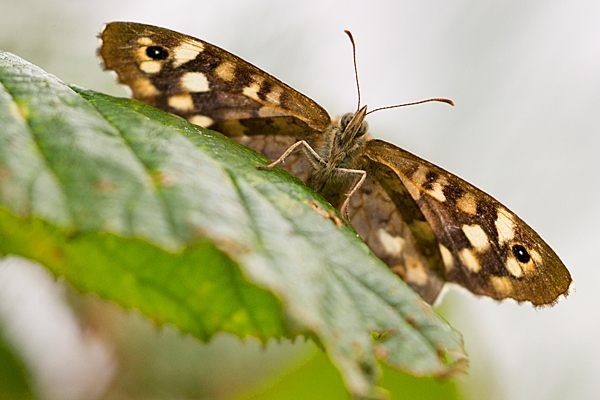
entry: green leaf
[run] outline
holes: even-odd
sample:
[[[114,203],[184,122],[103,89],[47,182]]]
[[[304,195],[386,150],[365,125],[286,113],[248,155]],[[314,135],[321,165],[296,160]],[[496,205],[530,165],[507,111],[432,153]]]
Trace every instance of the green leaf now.
[[[16,357],[11,346],[5,341],[2,334],[0,336],[0,397],[4,399],[17,400],[26,400],[34,399],[32,391],[29,385],[29,375],[24,367]],[[0,319],[0,334],[2,329],[2,322]]]
[[[235,400],[276,400],[280,399],[293,400],[347,400],[348,396],[343,385],[340,375],[323,354],[319,352],[313,354],[307,359],[287,371],[281,376],[277,377],[249,393],[244,393],[234,397]],[[392,400],[460,400],[460,396],[454,380],[441,380],[429,377],[417,377],[411,376],[383,365],[384,375],[381,385],[388,393]]]
[[[322,213],[315,212],[312,203],[329,212],[331,206],[283,170],[259,171],[254,167],[267,161],[260,155],[215,132],[204,130],[177,117],[132,100],[119,99],[68,85],[10,53],[0,53],[0,254],[13,253],[36,260],[83,292],[93,292],[126,308],[136,308],[159,324],[170,323],[204,341],[220,331],[259,338],[309,336],[321,344],[339,370],[350,393],[356,397],[376,397],[381,394],[375,386],[381,372],[376,359],[413,374],[445,376],[464,369],[466,362],[461,336],[377,259],[349,226],[339,227]],[[384,334],[374,341],[373,332]]]

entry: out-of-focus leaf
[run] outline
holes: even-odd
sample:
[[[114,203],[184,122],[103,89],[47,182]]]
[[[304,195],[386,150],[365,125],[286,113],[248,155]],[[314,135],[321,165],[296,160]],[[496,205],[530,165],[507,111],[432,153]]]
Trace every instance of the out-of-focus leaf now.
[[[10,400],[30,400],[35,399],[29,385],[29,375],[12,350],[11,346],[5,342],[2,333],[2,321],[0,321],[0,398]]]
[[[274,377],[273,381],[266,383],[263,387],[255,388],[251,394],[234,397],[235,400],[275,400],[279,399],[294,400],[310,399],[315,400],[344,400],[348,398],[340,374],[326,357],[321,352],[315,352],[309,358],[299,365],[294,366],[282,376]],[[429,377],[415,377],[384,365],[383,372],[382,388],[388,392],[390,399],[395,400],[457,400],[461,398],[455,383],[451,380],[441,380]]]

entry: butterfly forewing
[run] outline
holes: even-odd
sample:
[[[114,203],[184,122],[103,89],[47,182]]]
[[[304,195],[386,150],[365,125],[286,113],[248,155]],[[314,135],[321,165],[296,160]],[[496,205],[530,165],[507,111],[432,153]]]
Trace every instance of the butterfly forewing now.
[[[533,229],[495,199],[456,176],[414,155],[386,142],[375,140],[368,142],[365,153],[371,163],[384,165],[396,173],[417,205],[435,234],[444,263],[443,279],[460,284],[476,294],[482,294],[498,299],[513,298],[519,301],[530,301],[535,305],[551,304],[561,295],[568,292],[571,281],[568,271],[556,254]]]
[[[106,68],[116,71],[120,81],[132,89],[134,97],[149,104],[184,117],[197,124],[208,127],[220,126],[221,130],[233,136],[260,134],[266,129],[277,130],[279,134],[294,135],[300,137],[324,131],[330,123],[330,118],[326,111],[313,101],[274,77],[221,48],[195,38],[166,29],[143,24],[124,22],[113,22],[106,25],[100,36],[103,42],[99,52]]]

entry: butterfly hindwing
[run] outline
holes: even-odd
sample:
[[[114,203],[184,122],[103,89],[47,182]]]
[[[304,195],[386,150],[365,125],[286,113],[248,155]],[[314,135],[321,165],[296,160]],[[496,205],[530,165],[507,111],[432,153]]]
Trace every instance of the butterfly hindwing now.
[[[425,300],[431,304],[436,300],[445,282],[443,262],[435,235],[418,206],[395,173],[385,165],[378,163],[370,163],[365,166],[367,177],[364,183],[350,201],[350,221],[358,233],[376,255],[381,259]]]
[[[388,143],[378,140],[371,140],[364,153],[371,163],[384,165],[395,172],[423,214],[436,236],[445,268],[443,275],[447,281],[456,283],[477,294],[482,294],[498,299],[513,298],[519,301],[530,301],[535,305],[551,304],[560,295],[568,292],[571,281],[570,275],[558,257],[536,232],[517,216],[493,198],[460,178],[408,152]]]

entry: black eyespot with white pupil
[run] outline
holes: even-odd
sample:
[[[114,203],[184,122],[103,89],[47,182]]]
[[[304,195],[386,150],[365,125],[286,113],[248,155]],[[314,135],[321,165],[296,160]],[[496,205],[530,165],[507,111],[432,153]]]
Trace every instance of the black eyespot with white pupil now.
[[[163,60],[167,59],[169,55],[168,51],[164,48],[159,46],[148,46],[146,50],[146,55],[150,58],[156,60]]]
[[[525,264],[529,262],[531,258],[527,250],[524,246],[518,244],[512,246],[512,251],[516,259],[520,262]]]

